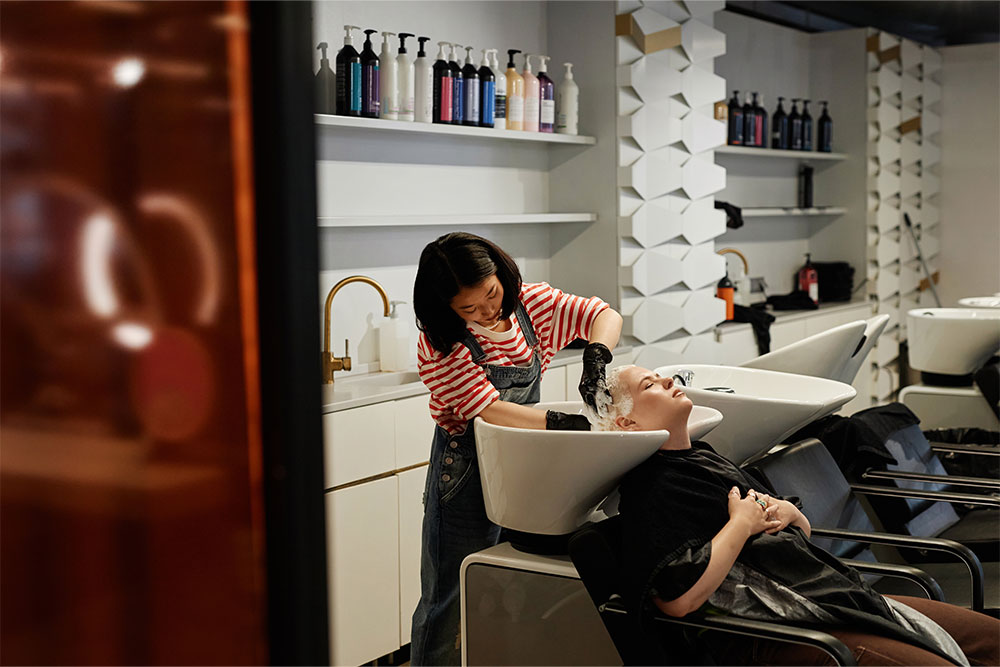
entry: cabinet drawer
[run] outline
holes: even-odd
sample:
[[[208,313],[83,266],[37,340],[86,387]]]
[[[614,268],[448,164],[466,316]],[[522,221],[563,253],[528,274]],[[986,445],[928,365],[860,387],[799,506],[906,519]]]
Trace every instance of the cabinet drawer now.
[[[434,432],[435,424],[429,413],[429,394],[393,401],[395,424],[395,469],[403,468],[428,461]]]
[[[399,527],[399,641],[400,646],[410,643],[411,621],[421,593],[420,574],[421,541],[423,514],[423,493],[428,467],[422,466],[397,475],[399,499],[398,507]]]
[[[566,367],[559,367],[553,368],[549,367],[544,373],[541,380],[541,385],[540,402],[554,402],[566,400]]]
[[[392,476],[326,494],[328,590],[329,602],[330,665],[360,665],[399,648],[399,551],[397,478]]]
[[[798,341],[805,337],[805,320],[800,319],[788,322],[773,322],[770,328],[771,338],[771,350],[773,351],[790,344]]]
[[[392,403],[382,403],[323,415],[325,484],[327,489],[352,481],[395,470],[395,444],[394,409]]]

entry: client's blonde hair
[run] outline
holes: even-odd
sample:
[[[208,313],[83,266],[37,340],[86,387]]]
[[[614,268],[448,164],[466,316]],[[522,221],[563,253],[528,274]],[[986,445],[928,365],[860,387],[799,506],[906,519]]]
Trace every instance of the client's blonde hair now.
[[[608,389],[611,394],[611,401],[607,408],[606,414],[597,417],[591,410],[586,411],[594,431],[611,431],[620,430],[615,421],[617,417],[630,415],[634,407],[631,394],[623,384],[620,377],[621,372],[625,369],[634,367],[633,364],[614,368],[607,371],[606,380]]]

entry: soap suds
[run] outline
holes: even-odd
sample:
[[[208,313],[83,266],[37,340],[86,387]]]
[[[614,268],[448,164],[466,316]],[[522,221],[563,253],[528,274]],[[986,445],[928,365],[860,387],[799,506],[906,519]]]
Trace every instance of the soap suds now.
[[[606,381],[610,397],[606,394],[600,393],[595,396],[597,411],[585,404],[584,412],[591,424],[593,431],[609,431],[618,430],[614,420],[619,416],[626,416],[632,413],[633,405],[631,394],[621,386],[620,375],[621,371],[631,366],[622,366],[607,371]]]

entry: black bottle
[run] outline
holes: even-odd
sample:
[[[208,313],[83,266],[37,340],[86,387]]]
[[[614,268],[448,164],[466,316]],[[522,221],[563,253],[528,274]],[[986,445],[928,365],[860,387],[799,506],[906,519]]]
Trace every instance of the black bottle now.
[[[743,145],[749,147],[755,147],[755,114],[751,100],[751,95],[749,92],[745,94],[745,101],[742,108],[743,114]]]
[[[478,70],[478,74],[480,83],[480,114],[479,125],[483,127],[493,128],[495,123],[496,107],[496,100],[497,92],[495,88],[495,76],[488,64],[488,53],[484,51],[484,59],[483,63]]]
[[[450,67],[446,59],[445,48],[449,43],[443,41],[439,43],[439,52],[432,68],[433,74],[432,122],[440,124],[452,124],[452,103],[453,85]]]
[[[771,148],[776,149],[787,150],[789,141],[788,121],[788,117],[783,108],[782,103],[784,98],[779,96],[777,108],[772,118],[772,133]]]
[[[798,204],[800,208],[808,209],[813,207],[813,167],[806,165],[801,165],[799,171],[799,181]]]
[[[380,114],[379,58],[372,47],[371,34],[378,31],[373,29],[364,30],[366,37],[361,55],[361,117],[378,118]]]
[[[462,124],[469,126],[479,126],[481,97],[478,70],[474,63],[472,53],[473,47],[466,46],[467,53],[466,62],[462,69],[462,73],[464,81],[464,100]]]
[[[803,100],[802,125],[802,151],[813,151],[813,120],[808,110],[808,104],[810,100]]]
[[[453,87],[452,102],[452,124],[461,125],[464,118],[464,78],[462,70],[456,59],[456,51],[462,47],[460,44],[452,43],[451,58],[448,62],[451,73]]]
[[[361,80],[361,60],[359,54],[352,44],[351,30],[359,29],[356,26],[346,25],[344,45],[337,55],[335,63],[336,69],[336,114],[350,116],[359,116],[361,108],[360,84]]]
[[[753,92],[753,106],[755,117],[754,146],[762,148],[767,148],[768,132],[768,115],[763,106],[762,95],[758,103],[758,92]]]
[[[315,99],[316,113],[325,114],[334,114],[336,109],[336,76],[330,65],[327,55],[328,44],[322,41],[316,48],[322,52],[320,66],[315,78]]]
[[[821,115],[818,120],[817,135],[817,150],[823,152],[832,152],[832,120],[828,114],[827,105],[827,101],[821,101],[823,108]]]
[[[729,100],[728,107],[729,122],[728,127],[728,145],[743,145],[743,112],[738,97],[738,90],[734,90],[733,97]]]
[[[792,98],[792,109],[788,116],[789,128],[789,144],[788,148],[792,150],[802,150],[802,124],[801,117],[798,111],[797,106],[798,98]]]

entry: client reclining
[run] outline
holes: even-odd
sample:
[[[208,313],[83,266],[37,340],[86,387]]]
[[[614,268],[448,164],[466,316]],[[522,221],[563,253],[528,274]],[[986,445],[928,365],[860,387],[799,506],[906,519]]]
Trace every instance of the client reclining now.
[[[655,607],[667,615],[680,617],[702,608],[752,619],[779,621],[819,628],[838,637],[852,650],[859,664],[998,664],[1000,621],[977,612],[922,598],[882,596],[871,588],[856,571],[809,541],[810,523],[793,501],[779,498],[704,443],[690,441],[686,425],[693,403],[672,380],[633,365],[609,372],[608,384],[612,399],[610,411],[594,428],[605,430],[670,430],[670,437],[657,452],[627,475],[621,485],[622,554],[627,587],[626,598],[639,618],[650,619]],[[738,640],[728,643],[712,641],[721,664],[804,664],[817,658],[814,648],[761,640]]]

